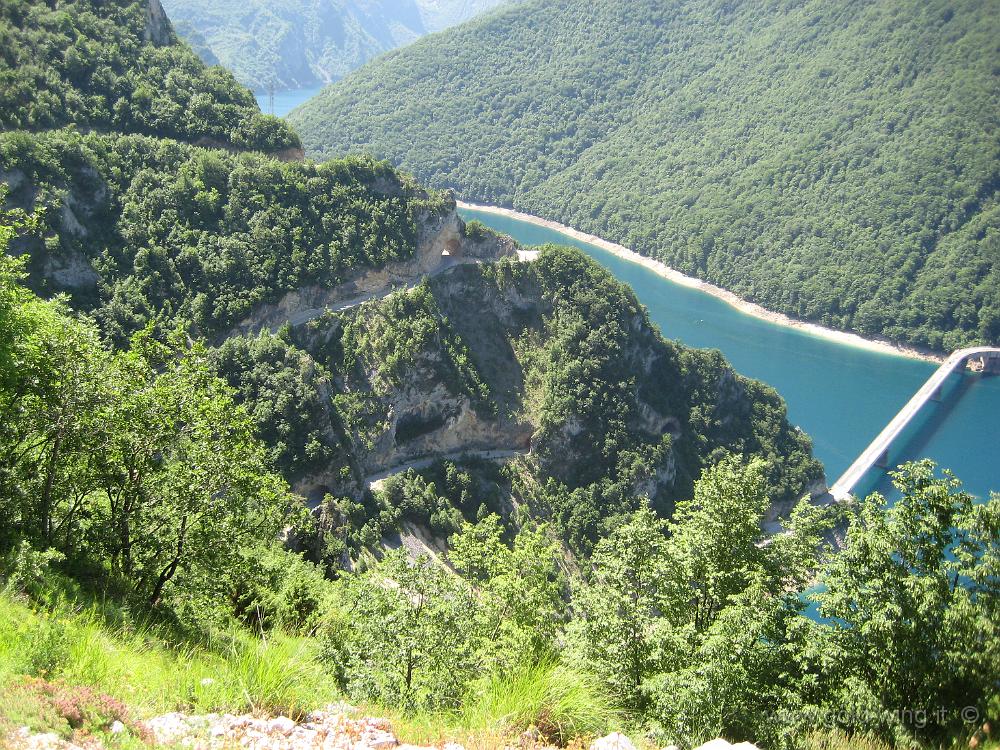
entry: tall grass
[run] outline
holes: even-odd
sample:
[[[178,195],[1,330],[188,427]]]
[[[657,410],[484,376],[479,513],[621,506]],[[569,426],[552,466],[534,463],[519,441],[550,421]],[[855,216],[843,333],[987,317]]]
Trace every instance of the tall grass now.
[[[462,714],[462,722],[469,728],[492,725],[508,732],[522,732],[533,727],[545,738],[563,745],[572,738],[598,735],[620,720],[597,681],[591,676],[575,671],[551,659],[520,670],[508,678],[488,680],[477,692],[475,699],[468,703]]]
[[[240,627],[200,634],[196,639],[179,637],[176,630],[154,622],[113,616],[97,602],[62,597],[42,605],[0,590],[0,698],[6,686],[17,684],[28,675],[92,688],[126,704],[133,720],[171,711],[282,714],[298,718],[309,711],[340,699],[333,681],[319,663],[315,640],[274,633],[261,638]],[[458,740],[470,750],[500,747],[530,728],[543,739],[559,744],[603,734],[620,726],[621,719],[595,680],[550,659],[523,669],[508,678],[485,678],[474,686],[462,708],[449,713],[429,713],[414,717],[375,707],[362,707],[362,714],[387,716],[402,739],[429,745]]]
[[[439,744],[455,740],[471,750],[493,748],[517,743],[518,736],[528,730],[535,730],[540,740],[560,745],[575,744],[585,747],[587,740],[621,728],[623,717],[612,706],[611,702],[595,679],[575,671],[552,658],[526,667],[509,677],[484,679],[475,687],[460,710],[450,713],[434,713],[409,716],[373,707],[366,710],[386,714],[401,740],[418,744]]]
[[[894,750],[893,746],[876,737],[860,734],[850,734],[838,729],[826,729],[828,730],[810,732],[803,737],[801,745],[802,750]]]
[[[230,655],[226,663],[232,688],[238,691],[239,701],[232,695],[226,702],[231,705],[242,701],[242,709],[250,712],[278,714],[299,718],[317,706],[331,701],[336,697],[332,688],[332,681],[324,672],[313,656],[311,645],[305,639],[269,638],[259,643],[249,642],[245,639],[234,639]]]
[[[149,623],[112,625],[93,607],[80,610],[65,604],[50,610],[35,610],[25,600],[0,592],[0,688],[24,674],[88,686],[127,703],[132,713],[141,718],[173,710],[286,713],[296,716],[337,699],[336,690],[316,660],[311,641],[280,634],[262,640],[237,627],[200,642],[178,642],[174,636]]]

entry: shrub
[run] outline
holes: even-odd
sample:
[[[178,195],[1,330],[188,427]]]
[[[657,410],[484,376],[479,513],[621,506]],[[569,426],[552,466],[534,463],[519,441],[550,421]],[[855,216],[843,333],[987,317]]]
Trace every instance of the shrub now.
[[[129,720],[126,706],[116,699],[87,687],[69,686],[60,682],[50,682],[42,679],[31,678],[0,688],[0,703],[4,708],[4,719],[17,727],[26,726],[36,733],[53,733],[67,740],[75,734],[91,734],[109,729],[116,720],[128,726]]]
[[[50,565],[61,561],[66,558],[63,554],[53,549],[41,551],[35,550],[28,541],[23,540],[0,561],[0,577],[3,581],[3,588],[7,593],[37,594],[44,581],[45,575]]]
[[[20,661],[21,670],[27,674],[42,677],[49,677],[59,674],[68,663],[70,656],[70,634],[64,622],[53,616],[49,616],[40,620],[37,627],[24,644]]]

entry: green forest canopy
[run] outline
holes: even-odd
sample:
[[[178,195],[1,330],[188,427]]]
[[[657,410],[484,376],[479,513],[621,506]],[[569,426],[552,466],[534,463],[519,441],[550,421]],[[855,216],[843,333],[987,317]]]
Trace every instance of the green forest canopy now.
[[[586,549],[598,539],[601,525],[636,504],[645,475],[678,471],[668,493],[655,492],[662,513],[689,490],[696,476],[726,450],[769,457],[768,481],[777,502],[792,500],[821,475],[807,438],[790,427],[780,397],[760,384],[736,378],[718,353],[692,353],[665,343],[652,330],[631,293],[579,253],[553,249],[530,269],[517,264],[476,275],[471,299],[444,283],[387,301],[370,309],[379,323],[349,314],[341,316],[346,335],[332,337],[330,350],[271,337],[232,339],[210,355],[210,361],[246,406],[274,464],[289,481],[357,466],[359,446],[344,432],[362,434],[383,424],[355,425],[351,409],[336,415],[333,404],[370,400],[365,372],[398,364],[390,380],[405,377],[430,346],[442,367],[432,375],[489,419],[506,407],[490,393],[497,381],[489,366],[477,366],[467,347],[484,333],[468,326],[453,334],[441,307],[472,308],[476,293],[500,298],[497,309],[475,318],[477,325],[503,328],[502,317],[529,299],[536,317],[495,333],[504,348],[516,337],[519,361],[511,356],[511,370],[527,367],[531,381],[510,397],[531,400],[541,480],[555,482],[538,493],[542,504],[555,509],[560,529],[575,548]],[[134,133],[126,120],[92,131],[85,110],[56,109],[67,117],[18,123],[19,129],[0,133],[5,208],[38,213],[36,230],[13,239],[13,253],[24,256],[30,285],[42,295],[67,290],[71,306],[90,314],[110,343],[124,349],[139,331],[163,341],[178,327],[219,343],[260,306],[305,286],[337,286],[355,270],[409,257],[416,247],[419,221],[451,208],[443,193],[426,191],[385,163],[356,157],[322,163],[286,162],[244,149],[205,147],[198,130]],[[93,7],[80,3],[51,10],[12,5],[5,9],[17,34],[50,44],[50,88],[66,95],[101,89],[83,78],[78,87],[62,63],[80,43],[100,53],[126,41],[142,49],[171,49],[199,73],[189,82],[212,93],[200,78],[213,72],[197,64],[160,19],[166,47],[156,47],[144,8],[123,3]],[[683,436],[671,447],[659,430],[628,424],[640,407],[639,398],[682,423]],[[644,352],[659,357],[660,368],[637,375]],[[571,463],[556,460],[567,435],[578,458]],[[146,74],[121,62],[118,83]],[[503,299],[508,283],[523,287],[517,300]],[[437,333],[428,339],[413,335],[418,329]],[[630,390],[636,376],[642,393]],[[572,422],[586,428],[572,434]]]
[[[467,265],[465,316],[453,315],[453,279],[440,274],[413,293],[376,301],[334,321],[346,333],[306,352],[271,334],[209,350],[185,331],[200,295],[223,304],[194,328],[219,330],[240,313],[236,303],[335,279],[342,264],[377,264],[410,248],[413,210],[441,208],[443,202],[372,159],[284,165],[266,156],[201,148],[150,134],[74,132],[92,127],[57,107],[60,130],[3,133],[0,152],[0,490],[0,736],[41,719],[70,739],[77,728],[116,731],[112,745],[145,741],[118,698],[146,717],[155,709],[300,714],[340,697],[428,714],[434,710],[513,741],[529,728],[543,741],[562,744],[626,724],[652,739],[688,748],[720,735],[773,747],[827,748],[844,736],[813,733],[834,724],[850,734],[843,746],[950,746],[974,730],[960,707],[991,717],[999,710],[995,665],[1000,659],[1000,595],[997,584],[1000,496],[979,504],[928,462],[905,467],[894,477],[902,497],[889,509],[880,495],[852,508],[843,552],[834,557],[820,541],[830,519],[804,500],[794,508],[783,533],[766,540],[760,526],[773,496],[815,473],[806,438],[789,428],[777,393],[734,375],[717,352],[692,352],[658,338],[630,291],[574,250],[550,248],[533,264]],[[300,417],[330,406],[328,386],[411,376],[423,351],[452,358],[451,386],[484,401],[501,390],[477,358],[479,341],[463,324],[484,318],[490,295],[519,300],[496,327],[517,332],[529,407],[542,425],[540,457],[559,470],[559,440],[571,448],[578,468],[601,469],[597,483],[547,481],[532,498],[549,502],[557,531],[591,532],[604,519],[593,554],[570,565],[552,530],[531,518],[513,535],[464,471],[442,465],[431,483],[409,473],[390,487],[378,516],[409,515],[457,531],[445,556],[454,572],[398,551],[334,581],[277,541],[279,530],[309,526],[276,467],[292,477],[330,460],[340,436]],[[674,450],[682,460],[691,449],[690,490],[668,523],[624,490]],[[42,300],[25,283],[45,290],[53,267],[85,277],[90,262],[99,296]],[[639,400],[665,410],[690,412],[677,443],[656,429],[635,432]],[[820,576],[817,600],[830,625],[804,617],[802,593]],[[70,26],[90,24],[84,4],[65,3]],[[73,92],[56,63],[50,89]],[[336,523],[355,524],[357,507],[344,505]],[[765,456],[765,462],[724,455],[724,447]],[[309,359],[314,354],[345,378],[329,377]],[[901,706],[927,711],[928,723],[905,716]],[[71,308],[87,304],[97,311],[95,323]],[[378,310],[393,316],[376,326],[364,325]],[[43,14],[47,5],[2,5]]]
[[[96,272],[69,287],[77,306],[95,312],[107,333],[120,343],[150,322],[168,326],[180,319],[192,322],[203,336],[218,336],[246,318],[259,304],[306,285],[337,286],[352,270],[410,257],[416,248],[418,216],[444,208],[443,195],[429,194],[385,163],[354,157],[325,163],[280,161],[259,153],[230,153],[147,136],[79,134],[69,129],[38,133],[0,133],[0,156],[13,189],[8,199],[23,209],[44,211],[44,240],[27,238],[19,248],[30,253],[33,286],[47,292],[62,290],[51,269],[89,262]]]
[[[73,124],[81,129],[157,135],[206,144],[273,151],[299,147],[298,137],[283,121],[261,114],[252,94],[221,67],[207,68],[188,46],[178,41],[157,0],[141,2],[101,2],[97,0],[71,0],[67,2],[27,2],[23,0],[3,0],[0,11],[0,130],[22,129],[36,131]]]
[[[991,0],[908,0],[891,4],[811,0],[757,0],[743,4],[710,0],[616,2],[612,0],[534,1],[489,18],[478,20],[385,56],[329,88],[291,117],[310,153],[322,157],[360,149],[394,161],[437,187],[454,187],[463,197],[514,207],[605,236],[776,310],[832,326],[947,351],[970,342],[1000,342],[1000,149],[997,102],[1000,96],[1000,16]]]

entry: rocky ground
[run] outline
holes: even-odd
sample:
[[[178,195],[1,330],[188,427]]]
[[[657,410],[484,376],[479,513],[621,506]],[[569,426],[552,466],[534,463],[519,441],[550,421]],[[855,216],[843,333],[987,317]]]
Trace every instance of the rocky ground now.
[[[283,716],[270,718],[247,715],[216,714],[194,715],[179,713],[164,714],[143,722],[139,727],[147,743],[153,747],[213,750],[466,750],[459,744],[447,743],[436,748],[424,747],[400,742],[387,719],[359,717],[355,709],[345,705],[333,705],[310,714],[298,722]],[[52,734],[34,734],[26,726],[6,739],[10,750],[102,750],[115,745],[94,738],[71,742]],[[626,735],[613,733],[590,743],[590,750],[637,750]],[[551,750],[529,731],[509,744],[504,750]],[[733,745],[718,738],[695,750],[757,750],[750,742]],[[124,726],[117,721],[110,729],[111,736],[126,731]],[[663,750],[678,750],[671,746]]]

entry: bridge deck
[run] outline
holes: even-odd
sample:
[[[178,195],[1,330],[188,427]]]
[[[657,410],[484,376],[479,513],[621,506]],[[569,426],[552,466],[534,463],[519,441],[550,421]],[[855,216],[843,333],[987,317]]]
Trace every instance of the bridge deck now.
[[[887,452],[892,443],[920,410],[935,394],[950,374],[964,365],[971,358],[981,355],[985,357],[1000,357],[1000,348],[988,347],[974,347],[956,351],[940,366],[837,481],[830,489],[831,495],[838,500],[848,497],[855,486],[862,478]]]

